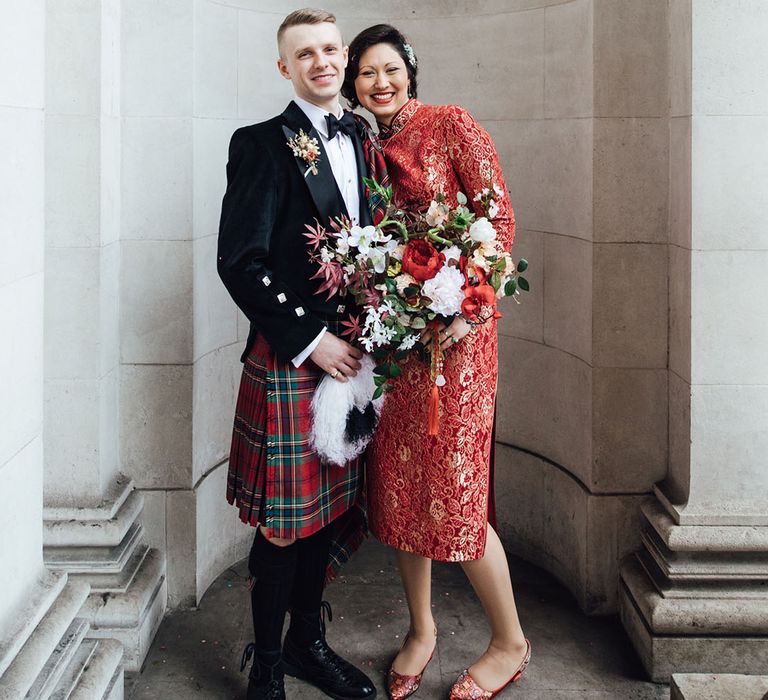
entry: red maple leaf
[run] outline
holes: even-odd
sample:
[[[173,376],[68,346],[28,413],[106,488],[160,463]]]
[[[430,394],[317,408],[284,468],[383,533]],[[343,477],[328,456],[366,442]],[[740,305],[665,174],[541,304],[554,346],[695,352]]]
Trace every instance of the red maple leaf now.
[[[318,261],[319,267],[318,271],[310,279],[318,279],[323,281],[314,294],[321,294],[324,292],[328,292],[326,300],[330,300],[333,296],[339,292],[343,284],[343,271],[342,267],[338,262],[332,261],[325,262],[323,261]]]
[[[321,227],[319,223],[314,227],[309,224],[304,225],[309,232],[302,234],[308,239],[308,243],[311,248],[316,251],[319,247],[327,238],[327,233],[325,228]]]
[[[359,314],[355,315],[349,314],[349,321],[341,321],[341,325],[345,328],[340,335],[349,337],[351,341],[355,341],[362,336],[362,328]]]

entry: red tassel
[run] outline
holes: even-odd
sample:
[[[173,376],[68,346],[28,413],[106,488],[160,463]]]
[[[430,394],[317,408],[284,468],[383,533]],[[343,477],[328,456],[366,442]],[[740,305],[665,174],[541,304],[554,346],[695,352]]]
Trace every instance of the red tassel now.
[[[433,384],[429,398],[428,411],[428,435],[433,436],[437,436],[439,431],[439,416],[440,410],[439,389],[437,385]]]

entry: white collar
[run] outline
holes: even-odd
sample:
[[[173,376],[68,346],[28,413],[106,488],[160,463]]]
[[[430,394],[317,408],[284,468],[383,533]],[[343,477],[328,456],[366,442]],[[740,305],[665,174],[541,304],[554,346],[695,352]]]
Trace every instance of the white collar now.
[[[328,125],[325,117],[329,114],[334,114],[297,96],[294,96],[294,101],[310,120],[313,126],[324,138],[328,139]],[[337,111],[335,115],[339,119],[343,116],[344,112],[340,104],[337,103]]]

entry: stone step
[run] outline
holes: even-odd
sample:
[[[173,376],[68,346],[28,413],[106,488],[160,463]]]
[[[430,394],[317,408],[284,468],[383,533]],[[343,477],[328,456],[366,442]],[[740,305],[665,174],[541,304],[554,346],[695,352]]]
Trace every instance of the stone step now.
[[[670,700],[764,700],[768,695],[768,676],[729,674],[672,674]]]
[[[123,674],[122,664],[123,654],[123,647],[118,641],[111,639],[89,639],[86,643],[92,645],[93,651],[89,658],[81,664],[81,672],[73,685],[66,689],[66,694],[52,697],[51,700],[107,700],[122,696]]]
[[[44,614],[11,662],[0,680],[0,696],[1,700],[24,698],[55,655],[58,646],[63,643],[67,644],[67,635],[74,620],[88,597],[89,587],[86,583],[79,581],[67,581],[65,586],[50,607]]]
[[[72,645],[73,649],[66,659],[61,661],[62,673],[57,674],[56,679],[49,679],[46,684],[45,693],[41,692],[35,693],[35,688],[30,690],[29,697],[50,700],[67,700],[72,689],[76,684],[93,655],[96,645],[93,641],[83,639],[89,626],[87,622],[80,619],[79,622],[83,623],[83,634],[76,645]]]
[[[0,678],[2,676],[30,637],[39,623],[54,604],[68,582],[66,573],[44,571],[35,586],[31,589],[29,599],[20,611],[10,629],[4,630],[2,639],[0,639]]]
[[[82,644],[89,627],[89,623],[81,618],[76,618],[67,629],[32,686],[28,692],[26,697],[45,700],[54,696],[56,688],[62,681],[66,682],[73,669],[79,668],[82,652]]]

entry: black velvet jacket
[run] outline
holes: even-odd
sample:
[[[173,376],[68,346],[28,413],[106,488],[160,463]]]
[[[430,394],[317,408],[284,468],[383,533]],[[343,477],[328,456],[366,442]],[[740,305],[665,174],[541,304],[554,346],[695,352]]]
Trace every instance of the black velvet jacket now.
[[[265,122],[237,129],[230,142],[226,192],[223,199],[219,232],[217,262],[218,273],[235,302],[250,320],[251,328],[242,360],[246,357],[258,333],[262,334],[280,359],[288,362],[307,347],[329,321],[350,312],[350,301],[337,296],[326,301],[326,294],[316,295],[319,281],[310,279],[317,269],[309,259],[305,225],[317,221],[327,226],[331,218],[347,213],[320,137],[303,111],[292,101],[282,114]],[[317,139],[321,151],[317,175],[305,172],[308,164],[295,156],[286,142],[300,130]],[[371,216],[362,181],[367,173],[360,134],[353,136],[360,184],[360,226],[371,224]]]

